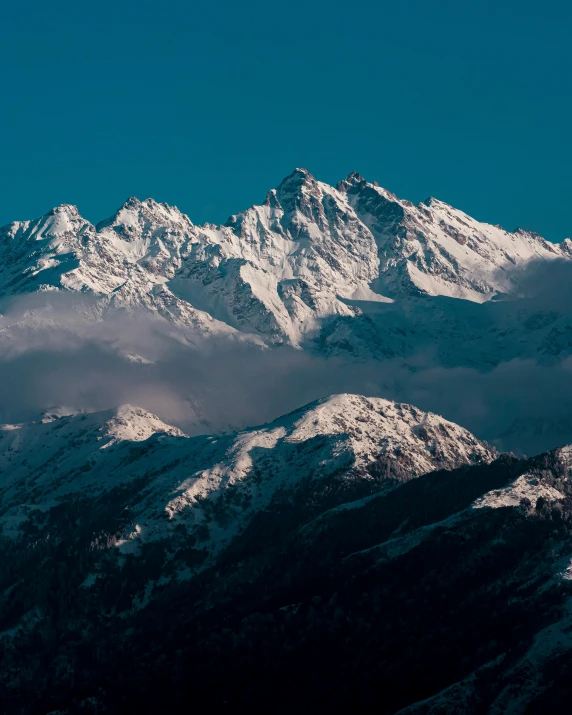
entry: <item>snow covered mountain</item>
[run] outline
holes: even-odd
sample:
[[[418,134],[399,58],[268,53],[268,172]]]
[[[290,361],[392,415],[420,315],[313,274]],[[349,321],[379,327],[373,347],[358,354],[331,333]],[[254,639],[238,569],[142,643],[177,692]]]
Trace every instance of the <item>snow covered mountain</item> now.
[[[335,712],[335,702],[359,702],[367,711],[382,688],[389,698],[380,712],[435,712],[458,706],[505,709],[532,663],[569,655],[569,614],[560,612],[570,583],[572,504],[570,447],[529,459],[503,455],[459,425],[428,411],[434,409],[497,439],[499,448],[529,452],[569,441],[572,428],[565,407],[572,327],[567,289],[572,243],[551,244],[534,233],[486,225],[433,198],[414,206],[354,173],[333,188],[298,168],[259,204],[231,217],[224,226],[196,225],[175,207],[131,198],[110,218],[92,226],[73,206],[61,205],[37,220],[12,223],[0,231],[0,362],[6,373],[0,398],[38,406],[27,394],[52,380],[43,400],[52,407],[38,419],[0,426],[0,643],[0,685],[26,713],[28,684],[33,681],[39,710],[49,712],[77,695],[81,708],[96,712],[102,702],[124,711],[179,711],[190,663],[198,674],[198,692],[215,693],[222,710],[230,698],[251,713],[269,693],[282,692],[286,710]],[[131,403],[101,411],[99,406],[153,399],[181,415],[188,406],[205,432],[207,401],[220,432],[194,436]],[[236,431],[237,406],[261,422],[327,391],[331,381],[342,390],[260,426]],[[126,644],[134,659],[116,683],[113,668]],[[248,391],[278,387],[261,409]],[[285,688],[265,664],[298,674]],[[209,680],[221,667],[230,679],[220,691]],[[415,675],[416,693],[400,688],[406,669]],[[398,400],[364,397],[356,384]]]
[[[572,318],[569,295],[572,243],[551,244],[532,232],[510,232],[475,220],[434,198],[415,206],[353,173],[334,188],[298,168],[267,195],[265,202],[229,218],[225,226],[196,225],[176,208],[150,200],[130,199],[111,217],[94,226],[80,216],[75,206],[61,205],[37,220],[18,222],[0,228],[0,362],[43,349],[89,352],[95,346],[118,360],[111,374],[131,363],[137,388],[114,400],[82,405],[81,373],[77,378],[78,393],[59,403],[52,389],[39,410],[63,403],[77,410],[110,407],[126,402],[140,404],[141,385],[147,378],[140,366],[148,366],[163,387],[166,355],[186,377],[168,385],[189,408],[197,425],[179,423],[187,431],[234,430],[263,421],[326,393],[349,391],[380,395],[438,412],[509,449],[528,452],[532,443],[545,450],[569,440],[570,431],[560,429],[567,418],[554,402],[562,392],[520,400],[541,378],[547,385],[561,383],[561,375],[521,378],[518,360],[566,373],[565,360],[572,355]],[[224,404],[234,372],[237,384],[250,357],[283,347],[296,350],[298,356],[324,359],[324,391],[308,390],[295,401],[282,400],[243,419],[236,409],[227,417],[223,408],[207,415],[201,403]],[[461,383],[451,371],[461,368],[488,375],[499,367],[516,376],[502,382],[514,386],[512,411],[490,429],[474,421],[441,399],[446,377],[460,390],[457,406],[491,399],[493,416],[502,414],[495,407],[496,377],[487,390],[474,378]],[[206,355],[228,355],[208,377],[200,367],[193,383],[195,356],[181,353],[182,347],[203,350]],[[522,420],[532,420],[541,439],[528,443]],[[263,375],[274,375],[273,359],[261,359]],[[17,409],[7,413],[6,420],[30,419]],[[438,385],[423,376],[444,369]],[[346,382],[337,364],[351,364]],[[361,363],[369,366],[362,380],[358,375]],[[107,372],[94,379],[111,382]],[[144,406],[160,413],[152,401]],[[520,419],[518,431],[510,426]]]
[[[31,521],[43,523],[52,509],[75,498],[96,501],[103,493],[122,488],[129,503],[129,521],[121,536],[127,549],[138,549],[142,542],[165,538],[179,527],[187,534],[198,535],[213,556],[280,495],[309,483],[347,496],[356,488],[361,494],[376,491],[388,484],[410,479],[432,470],[491,461],[496,452],[455,424],[409,405],[355,395],[336,395],[305,407],[266,426],[231,435],[189,437],[140,408],[126,406],[112,412],[45,417],[43,421],[21,425],[4,425],[0,430],[0,520],[5,534],[17,538],[23,525]],[[119,520],[123,504],[115,516]]]
[[[37,220],[16,222],[0,229],[0,298],[37,291],[64,290],[92,294],[99,298],[98,312],[112,306],[149,309],[178,325],[196,328],[206,334],[239,332],[258,335],[270,344],[285,343],[297,346],[319,331],[325,319],[360,315],[360,302],[386,303],[419,295],[448,296],[481,303],[500,295],[521,295],[521,274],[531,262],[571,258],[572,243],[551,244],[534,233],[518,230],[512,233],[479,222],[434,198],[415,206],[353,173],[335,188],[315,179],[306,169],[297,169],[269,193],[264,203],[231,217],[224,226],[196,226],[176,208],[148,200],[129,199],[112,217],[93,226],[73,206],[61,205]]]
[[[429,295],[454,297],[481,303],[502,294],[519,295],[520,274],[530,261],[572,257],[572,243],[568,238],[560,244],[550,243],[537,234],[519,229],[511,233],[499,227],[479,222],[466,214],[432,197],[417,205],[399,199],[388,191],[366,181],[357,174],[352,174],[337,187],[346,194],[360,221],[368,227],[376,239],[380,254],[379,283],[396,296],[405,296],[416,290]]]
[[[188,438],[137,408],[125,407],[117,414],[49,416],[34,425],[6,428],[1,449],[3,473],[3,559],[0,574],[0,690],[9,713],[91,710],[186,713],[190,697],[207,702],[213,711],[250,712],[259,705],[276,712],[346,712],[350,707],[384,713],[521,712],[539,702],[538,712],[567,712],[569,697],[560,709],[562,692],[569,693],[572,502],[571,447],[528,459],[496,454],[461,428],[410,406],[351,395],[335,395],[257,429],[222,438]]]

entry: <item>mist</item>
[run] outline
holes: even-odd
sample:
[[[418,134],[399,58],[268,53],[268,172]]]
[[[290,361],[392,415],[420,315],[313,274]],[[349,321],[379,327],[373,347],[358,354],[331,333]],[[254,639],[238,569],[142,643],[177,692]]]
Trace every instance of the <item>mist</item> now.
[[[128,403],[141,406],[192,435],[241,429],[265,423],[320,397],[339,392],[350,392],[405,401],[448,418],[501,448],[531,454],[572,440],[572,421],[568,414],[572,396],[572,360],[568,357],[545,364],[533,359],[511,359],[485,371],[461,366],[445,368],[434,363],[431,354],[408,355],[406,359],[353,361],[319,356],[289,347],[268,349],[251,338],[236,333],[211,336],[174,326],[168,321],[145,312],[103,309],[95,299],[61,293],[28,296],[4,305],[0,323],[0,421],[14,423],[39,418],[46,410],[63,409],[71,412],[104,410]],[[572,267],[560,264],[549,269],[545,265],[532,267],[523,278],[536,291],[541,311],[562,311],[567,302]]]

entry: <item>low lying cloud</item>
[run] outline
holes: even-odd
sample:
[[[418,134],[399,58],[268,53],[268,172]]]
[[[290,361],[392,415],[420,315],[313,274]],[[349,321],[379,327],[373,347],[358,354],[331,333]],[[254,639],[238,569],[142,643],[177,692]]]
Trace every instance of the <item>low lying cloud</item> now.
[[[108,312],[103,319],[97,302],[62,293],[30,296],[4,307],[0,323],[0,421],[19,422],[37,418],[42,412],[59,407],[80,411],[99,411],[130,402],[145,408],[192,434],[239,429],[267,422],[308,402],[335,392],[351,392],[406,401],[437,413],[468,428],[484,440],[500,439],[498,446],[531,454],[572,440],[572,423],[569,406],[572,402],[572,362],[568,358],[553,364],[540,364],[535,360],[510,359],[485,372],[466,367],[440,368],[429,353],[408,356],[406,365],[403,359],[356,363],[339,359],[327,359],[290,348],[265,349],[246,340],[226,336],[206,338],[172,326],[169,322],[143,313]],[[552,290],[544,305],[558,305],[557,291]]]
[[[344,364],[332,361],[325,367],[325,361],[287,347],[270,350],[243,339],[226,336],[208,338],[174,327],[166,321],[145,313],[108,312],[103,320],[95,302],[61,295],[25,298],[10,305],[0,321],[0,419],[4,422],[17,422],[36,417],[43,411],[62,406],[72,410],[97,411],[132,402],[193,433],[234,429],[263,422],[342,387],[346,381]]]

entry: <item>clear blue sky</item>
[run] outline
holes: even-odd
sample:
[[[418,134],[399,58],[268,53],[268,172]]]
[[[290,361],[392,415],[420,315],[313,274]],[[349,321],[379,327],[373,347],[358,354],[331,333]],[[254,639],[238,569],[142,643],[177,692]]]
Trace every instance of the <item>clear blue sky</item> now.
[[[570,33],[572,10],[569,2],[517,0],[390,0],[336,3],[319,0],[249,1],[99,0],[95,2],[25,0],[3,4],[0,34],[0,223],[38,216],[59,203],[75,203],[92,222],[108,216],[130,195],[178,204],[195,222],[225,220],[228,215],[263,199],[266,192],[297,166],[305,166],[320,179],[333,183],[354,170],[414,202],[433,194],[479,218],[511,228],[521,224],[557,241],[572,234],[572,97]]]

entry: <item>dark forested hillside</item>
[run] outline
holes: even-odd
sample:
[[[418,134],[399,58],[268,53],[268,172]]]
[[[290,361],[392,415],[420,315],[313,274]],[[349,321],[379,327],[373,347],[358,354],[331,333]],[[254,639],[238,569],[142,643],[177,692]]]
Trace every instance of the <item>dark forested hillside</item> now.
[[[132,608],[133,596],[144,582],[166,576],[176,563],[200,564],[206,554],[182,532],[122,559],[107,548],[119,526],[112,521],[94,543],[92,526],[126,509],[134,492],[115,490],[89,506],[79,499],[51,513],[53,537],[33,542],[34,522],[29,522],[26,543],[3,542],[2,579],[20,584],[2,591],[2,621],[6,628],[24,617],[29,628],[3,640],[1,679],[4,713],[60,711],[94,713],[215,711],[220,712],[373,712],[384,713],[503,712],[506,704],[519,704],[519,712],[565,712],[563,692],[568,692],[568,601],[572,592],[565,571],[572,557],[572,493],[565,454],[558,451],[530,460],[503,455],[493,463],[440,471],[331,508],[332,498],[308,482],[293,494],[281,493],[217,561],[188,581],[167,583],[149,603]],[[105,577],[89,580],[95,561]],[[517,687],[525,674],[535,687]]]

